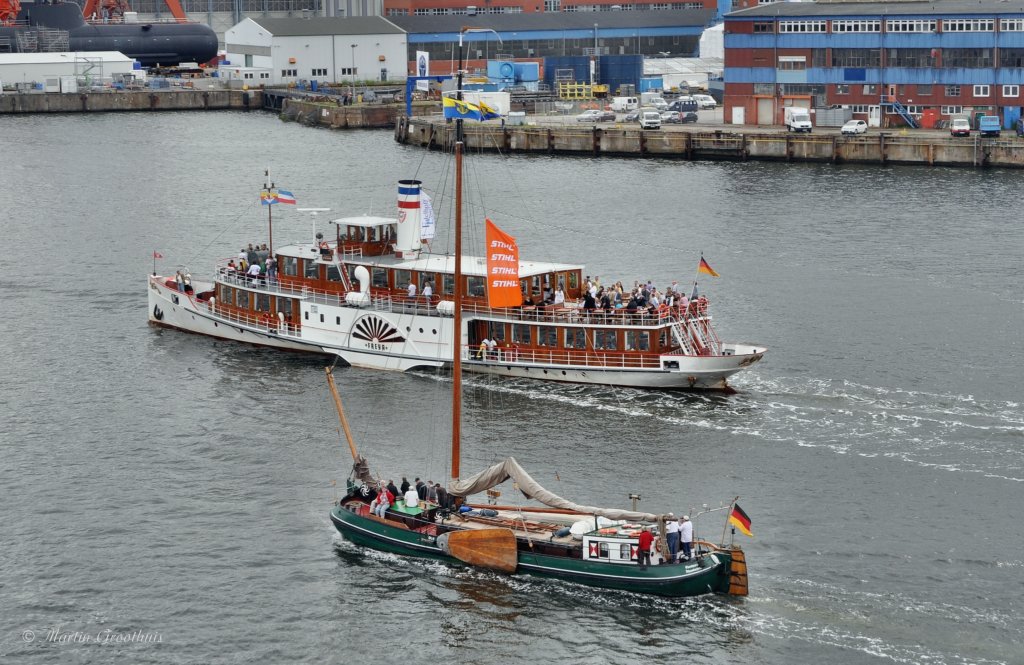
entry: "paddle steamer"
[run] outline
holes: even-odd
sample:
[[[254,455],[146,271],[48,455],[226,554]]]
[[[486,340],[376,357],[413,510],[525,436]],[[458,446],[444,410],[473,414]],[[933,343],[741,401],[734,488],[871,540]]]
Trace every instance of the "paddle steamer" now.
[[[453,329],[454,255],[429,252],[421,239],[421,181],[408,180],[398,183],[398,217],[355,217],[333,220],[334,237],[270,249],[280,272],[275,278],[253,278],[232,267],[233,258],[217,261],[213,281],[196,281],[183,293],[173,276],[149,276],[149,321],[156,324],[221,338],[280,348],[337,355],[350,365],[402,371],[450,366],[456,345],[466,371],[567,382],[651,388],[726,389],[728,377],[762,359],[765,347],[720,341],[705,300],[663,306],[653,311],[585,311],[578,302],[586,288],[584,266],[520,260],[517,274],[524,300],[521,307],[489,308],[485,291],[486,267],[483,257],[463,256],[463,324],[457,332]],[[558,287],[565,293],[565,303],[545,304]],[[409,283],[416,285],[416,296],[409,296]],[[480,349],[483,340],[492,340],[491,348]],[[428,283],[433,294],[422,295]]]

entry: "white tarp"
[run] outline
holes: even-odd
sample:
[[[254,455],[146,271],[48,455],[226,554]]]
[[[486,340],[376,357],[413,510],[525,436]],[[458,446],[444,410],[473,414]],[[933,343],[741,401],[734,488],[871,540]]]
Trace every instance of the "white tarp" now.
[[[453,481],[449,484],[448,491],[451,495],[464,497],[481,492],[494,487],[511,478],[518,486],[519,491],[526,497],[540,502],[550,507],[568,510],[584,514],[598,515],[613,520],[656,522],[660,516],[647,513],[579,505],[558,496],[545,489],[530,476],[512,456],[503,461],[461,481]]]

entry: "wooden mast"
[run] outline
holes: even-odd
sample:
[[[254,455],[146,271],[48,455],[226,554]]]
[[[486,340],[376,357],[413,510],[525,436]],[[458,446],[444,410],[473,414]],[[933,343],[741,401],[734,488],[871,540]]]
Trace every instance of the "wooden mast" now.
[[[462,270],[462,176],[463,118],[456,118],[455,164],[455,253],[454,276],[453,352],[452,433],[451,456],[451,479],[458,480],[460,476],[461,404],[461,365],[462,315],[461,310],[463,297]],[[456,96],[458,100],[462,101],[463,57],[463,35],[466,29],[460,30]]]
[[[328,384],[334,400],[340,423],[343,429],[346,438],[354,461],[359,462],[360,460],[354,442],[347,419],[344,414],[340,398],[333,376],[332,371],[330,367],[325,367]]]

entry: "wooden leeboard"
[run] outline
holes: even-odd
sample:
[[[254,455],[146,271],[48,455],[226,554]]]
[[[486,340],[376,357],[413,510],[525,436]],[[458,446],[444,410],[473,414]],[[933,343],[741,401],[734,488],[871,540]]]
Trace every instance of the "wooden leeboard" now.
[[[447,534],[447,549],[452,556],[470,565],[492,569],[507,573],[515,572],[517,564],[517,545],[514,533],[508,528],[495,528],[491,529],[471,529],[454,531]]]

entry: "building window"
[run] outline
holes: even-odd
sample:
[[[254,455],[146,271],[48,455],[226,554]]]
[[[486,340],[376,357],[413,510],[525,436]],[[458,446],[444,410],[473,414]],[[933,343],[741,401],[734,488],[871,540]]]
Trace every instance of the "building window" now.
[[[762,33],[774,33],[774,22],[756,21],[753,24],[753,33],[757,34]]]
[[[282,77],[297,77],[297,69],[283,69],[281,72]]]
[[[334,265],[327,265],[327,277],[328,281],[337,282],[342,282],[342,277],[340,271],[338,267]]]
[[[990,85],[973,85],[973,97],[990,97]]]
[[[963,113],[963,107],[959,105],[951,105],[947,106],[940,106],[940,115],[957,115]]]
[[[844,68],[875,68],[880,67],[881,57],[881,49],[832,49],[832,66]]]
[[[960,86],[958,85],[945,85],[945,97],[959,97],[961,93]]]
[[[755,83],[753,86],[753,94],[763,96],[774,96],[775,88],[774,84],[770,83]]]
[[[881,20],[833,20],[831,23],[833,33],[877,33],[881,31]]]
[[[825,33],[827,22],[823,20],[785,20],[779,22],[779,33]]]
[[[395,270],[394,275],[395,282],[394,283],[393,288],[397,290],[405,290],[412,281],[412,273],[408,270]]]
[[[916,94],[922,96],[929,96],[933,94],[932,85],[930,84],[918,84],[916,87]]]
[[[944,32],[992,32],[994,27],[994,19],[961,19],[943,19],[942,27]]]
[[[1024,67],[1024,49],[1016,48],[999,48],[999,66],[1004,67]]]
[[[327,68],[315,68],[311,70],[311,76],[327,76]]]
[[[1020,85],[1003,85],[1002,90],[1002,97],[1018,97],[1020,92]]]
[[[237,299],[236,303],[239,308],[244,309],[249,309],[249,292],[244,290],[239,289],[237,292]]]
[[[863,86],[863,94],[867,95],[871,95],[878,94],[878,86],[875,84],[867,84]]]
[[[222,303],[226,303],[230,304],[232,301],[232,288],[228,286],[222,284],[220,287],[220,300]]]
[[[791,71],[795,71],[806,70],[806,60],[805,56],[779,56],[777,66],[778,70]]]
[[[255,308],[257,311],[270,312],[270,295],[263,293],[257,293],[255,299]]]
[[[512,324],[512,339],[516,344],[531,345],[531,326],[520,324]]]
[[[357,68],[354,69],[350,67],[345,68],[341,68],[340,72],[341,76],[355,76],[357,73]]]
[[[468,295],[475,297],[484,297],[486,288],[486,279],[481,276],[470,276],[468,279],[467,289]]]
[[[826,59],[827,49],[812,49],[812,62],[811,66],[818,68],[826,67]]]
[[[304,262],[305,266],[304,277],[311,279],[319,279],[319,267],[314,259],[307,259]]]
[[[557,344],[556,330],[554,327],[546,326],[540,326],[538,329],[538,337],[537,344],[540,346],[546,346],[553,347]]]
[[[371,283],[373,287],[382,288],[388,288],[388,272],[386,268],[374,267],[372,270]]]
[[[1000,31],[1005,32],[1020,32],[1024,31],[1024,19],[1000,19]]]
[[[886,20],[886,32],[897,33],[918,33],[935,32],[937,28],[937,20],[916,20],[896,19],[896,20]]]
[[[886,49],[886,62],[887,66],[912,68],[924,68],[933,66],[932,49],[920,48],[909,48],[907,49]]]
[[[865,114],[869,112],[869,105],[850,105],[849,107],[853,113],[860,114]]]
[[[942,63],[944,68],[989,68],[993,66],[993,50],[985,48],[945,48],[942,52]]]
[[[298,257],[284,257],[283,270],[283,275],[290,276],[298,276]]]
[[[837,84],[834,92],[838,95],[846,95],[850,94],[850,89],[849,85],[843,84]]]

